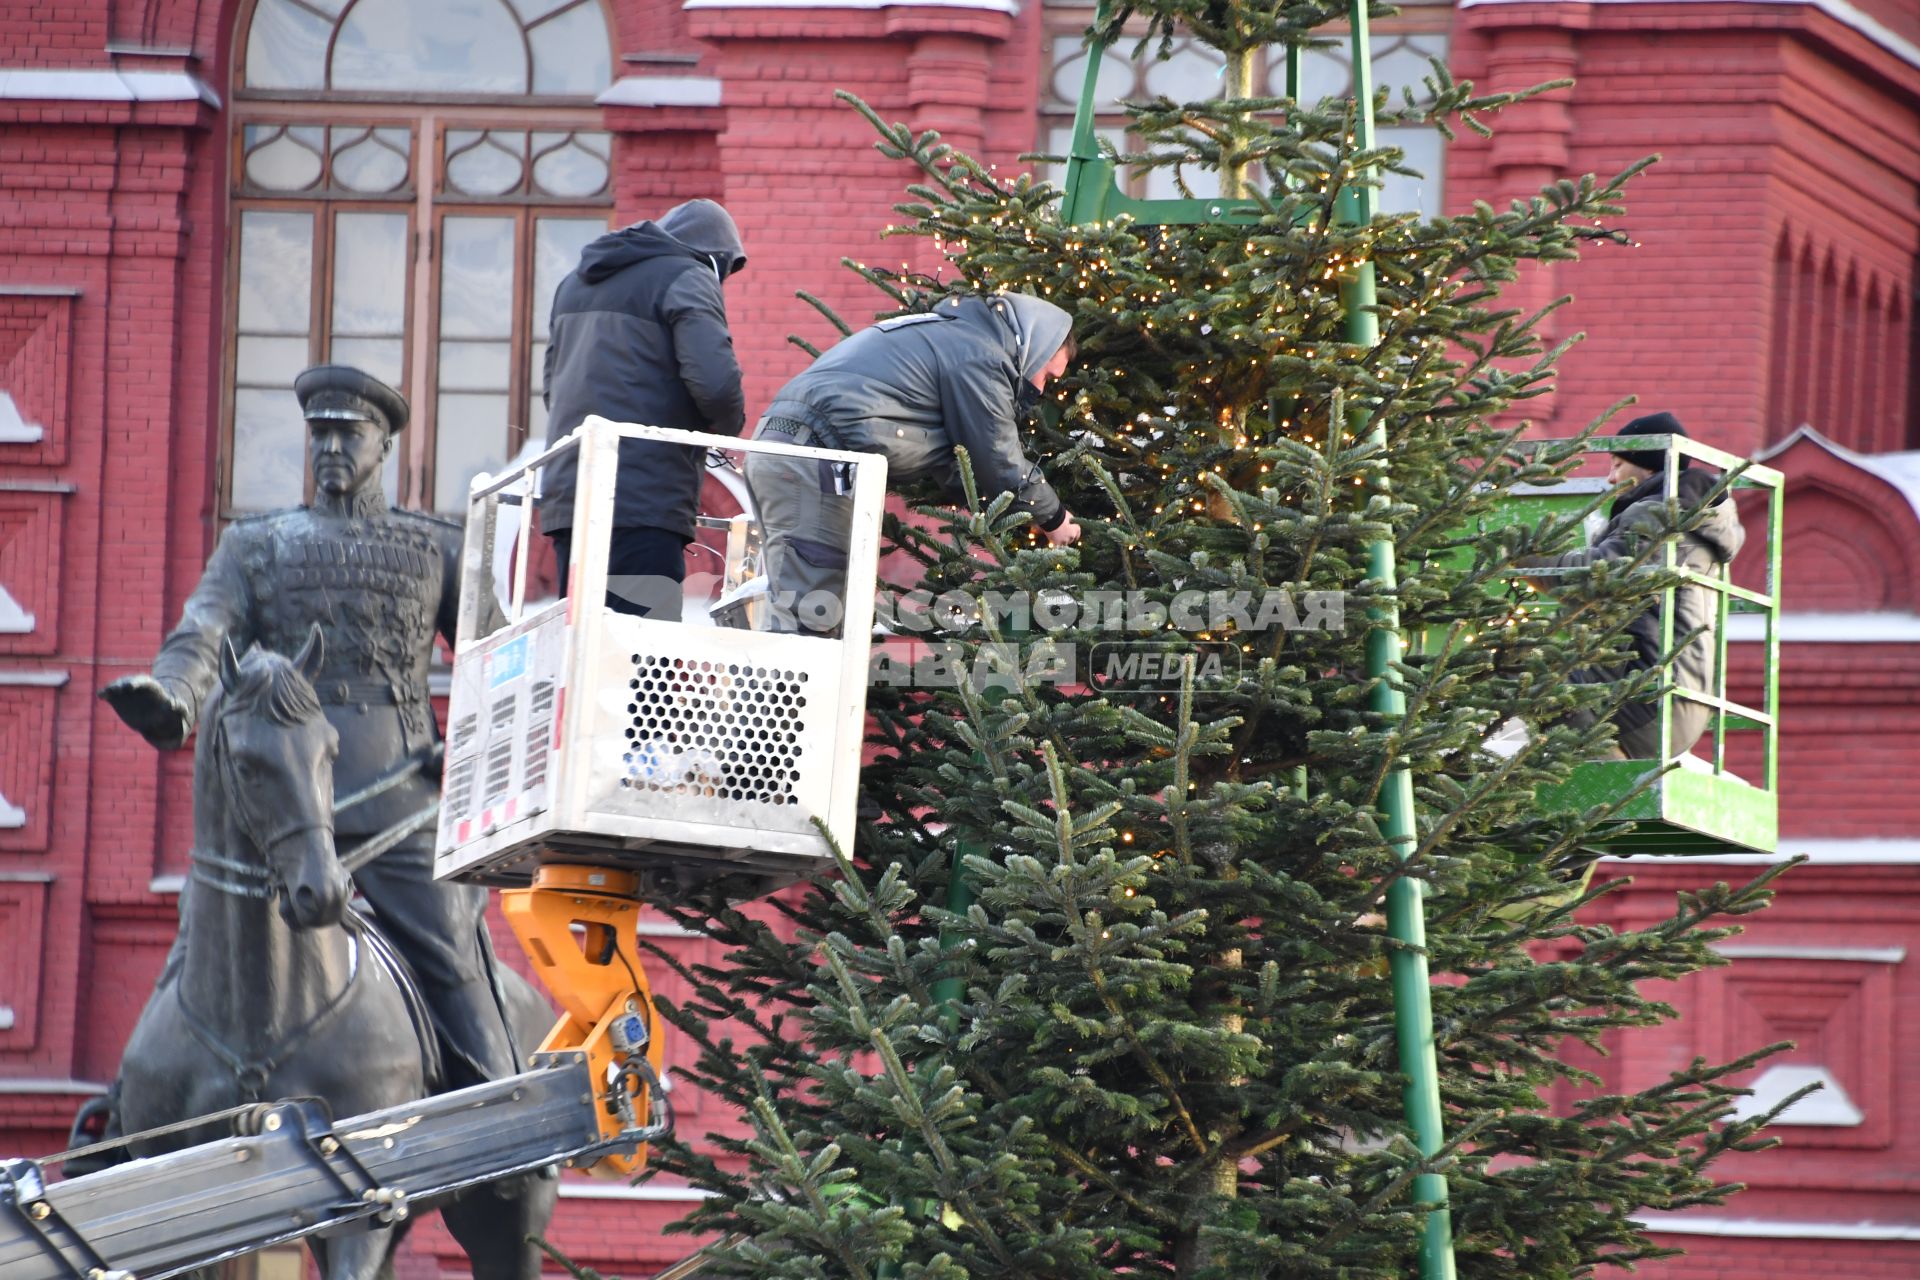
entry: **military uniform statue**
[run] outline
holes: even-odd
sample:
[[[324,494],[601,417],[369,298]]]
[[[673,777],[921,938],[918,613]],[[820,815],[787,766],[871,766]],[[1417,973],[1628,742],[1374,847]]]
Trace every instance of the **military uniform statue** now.
[[[237,650],[256,643],[284,653],[297,651],[314,622],[324,632],[324,665],[313,682],[327,718],[340,736],[334,790],[339,800],[425,760],[401,783],[338,814],[335,833],[344,852],[359,838],[386,830],[429,805],[438,794],[438,733],[429,700],[428,671],[436,632],[454,641],[461,532],[454,522],[389,507],[381,486],[382,464],[407,421],[408,405],[398,392],[355,368],[325,364],[301,373],[294,386],[307,422],[315,495],[311,505],[236,521],[225,531],[176,628],[166,639],[149,675],[121,677],[100,692],[125,722],[163,750],[183,746],[218,678],[221,638],[230,636]],[[416,974],[440,1034],[451,1087],[499,1077],[516,1069],[512,1044],[498,1004],[483,916],[487,895],[478,887],[436,883],[432,877],[434,826],[430,822],[355,873],[356,884]]]

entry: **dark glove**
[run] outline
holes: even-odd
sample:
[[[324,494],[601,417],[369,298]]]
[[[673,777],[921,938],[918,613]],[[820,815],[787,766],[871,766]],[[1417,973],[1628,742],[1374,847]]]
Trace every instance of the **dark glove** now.
[[[174,749],[183,745],[191,728],[191,714],[186,704],[151,675],[140,674],[121,677],[100,690],[99,696],[109,704],[126,724],[138,732],[153,745],[162,749]]]

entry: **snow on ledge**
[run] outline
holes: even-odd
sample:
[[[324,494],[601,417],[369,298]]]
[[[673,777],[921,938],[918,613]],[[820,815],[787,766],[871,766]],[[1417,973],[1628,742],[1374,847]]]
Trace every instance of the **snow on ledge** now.
[[[218,96],[203,80],[182,71],[122,71],[86,68],[0,68],[0,99],[94,101],[99,102],[200,101],[217,110],[221,105]]]
[[[597,105],[609,106],[660,107],[713,107],[721,104],[722,81],[718,78],[697,76],[674,76],[670,77],[630,76],[616,81],[595,99]]]
[[[748,9],[785,9],[815,11],[836,9],[869,10],[898,7],[905,8],[957,8],[1017,15],[1020,11],[1019,0],[683,0],[683,10],[743,8]]]
[[[10,393],[0,389],[0,444],[26,444],[39,442],[46,435],[42,424],[25,421]]]
[[[1604,863],[1655,863],[1668,865],[1717,864],[1766,865],[1804,854],[1812,865],[1920,865],[1920,839],[1905,838],[1811,839],[1785,836],[1778,840],[1778,852],[1774,854],[1750,853],[1691,855],[1679,859],[1669,854],[1622,855],[1603,858]]]
[[[710,1197],[710,1193],[695,1187],[649,1183],[638,1185],[615,1184],[562,1179],[558,1193],[562,1198],[629,1201],[675,1202],[698,1202]]]
[[[30,634],[36,629],[36,616],[25,611],[3,585],[0,585],[0,634]]]
[[[105,1095],[109,1086],[105,1083],[65,1078],[15,1078],[11,1079],[0,1079],[0,1095],[24,1096],[31,1095]]]
[[[1718,943],[1711,946],[1715,952],[1730,959],[1778,959],[1817,960],[1896,965],[1904,962],[1908,951],[1902,946],[1874,947],[1855,947],[1754,943]]]
[[[1885,611],[1805,613],[1782,613],[1779,622],[1779,635],[1782,643],[1920,643],[1920,614]],[[1764,638],[1764,618],[1758,614],[1735,614],[1728,618],[1727,635],[1730,642],[1761,642]]]
[[[1739,1099],[1734,1110],[1734,1118],[1742,1120],[1757,1118],[1794,1092],[1810,1084],[1820,1085],[1818,1090],[1796,1102],[1771,1123],[1775,1126],[1837,1127],[1858,1127],[1866,1118],[1833,1075],[1823,1066],[1808,1064],[1776,1064],[1768,1068],[1748,1086],[1753,1093]]]
[[[1852,1222],[1797,1222],[1772,1219],[1741,1219],[1682,1213],[1643,1212],[1634,1216],[1634,1221],[1642,1228],[1655,1233],[1743,1238],[1808,1239],[1874,1241],[1920,1241],[1920,1223],[1888,1223],[1863,1220]]]
[[[1749,0],[1758,4],[1795,4],[1813,8],[1862,35],[1871,42],[1911,65],[1920,66],[1920,47],[1903,38],[1847,0]],[[1582,3],[1609,4],[1648,3],[1676,4],[1681,3],[1717,3],[1719,0],[1581,0]],[[1461,8],[1507,3],[1541,3],[1543,0],[1458,0]]]
[[[70,673],[60,670],[0,670],[0,687],[14,686],[29,687],[62,687],[70,681]]]
[[[1896,451],[1884,453],[1865,453],[1834,442],[1809,424],[1802,424],[1787,436],[1756,455],[1756,461],[1771,462],[1788,451],[1804,438],[1820,449],[1885,482],[1900,492],[1916,515],[1920,518],[1920,451]],[[1920,50],[1916,50],[1914,63],[1920,66]],[[1760,2],[1784,2],[1784,0],[1760,0]]]

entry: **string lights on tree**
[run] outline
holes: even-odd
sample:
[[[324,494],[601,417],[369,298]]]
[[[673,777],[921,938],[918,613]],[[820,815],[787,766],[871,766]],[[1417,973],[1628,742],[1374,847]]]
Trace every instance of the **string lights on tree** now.
[[[1615,695],[1566,676],[1609,659],[1646,583],[1600,574],[1547,611],[1509,586],[1515,560],[1577,539],[1578,519],[1488,525],[1504,493],[1565,471],[1567,458],[1516,453],[1517,408],[1550,388],[1557,351],[1500,294],[1528,264],[1620,242],[1626,173],[1555,181],[1534,199],[1434,219],[1393,212],[1350,226],[1334,215],[1344,194],[1402,165],[1392,148],[1357,151],[1351,101],[1224,98],[1130,102],[1124,171],[1198,174],[1241,162],[1260,207],[1251,223],[1060,222],[1058,191],[1016,166],[983,164],[854,102],[912,182],[891,233],[930,241],[937,273],[851,262],[885,315],[922,311],[951,294],[1031,291],[1071,310],[1080,350],[1027,439],[1086,532],[1076,548],[1050,547],[995,494],[964,510],[932,504],[889,527],[890,550],[917,563],[923,591],[1011,601],[1120,595],[1120,627],[1083,608],[1057,627],[984,609],[937,637],[969,674],[986,652],[1076,652],[1070,679],[1023,678],[992,698],[981,679],[872,689],[873,729],[862,788],[876,810],[839,876],[754,915],[713,902],[676,910],[678,922],[719,942],[712,962],[679,967],[685,994],[666,1014],[700,1051],[681,1073],[748,1123],[712,1160],[683,1146],[655,1158],[703,1194],[686,1227],[717,1236],[715,1274],[767,1277],[1287,1277],[1412,1276],[1421,1216],[1408,1188],[1426,1166],[1406,1140],[1380,909],[1387,885],[1405,875],[1425,885],[1454,1226],[1463,1277],[1572,1276],[1661,1254],[1636,1215],[1724,1197],[1712,1162],[1756,1143],[1757,1120],[1734,1120],[1727,1080],[1757,1059],[1693,1064],[1650,1086],[1602,1095],[1562,1050],[1667,1016],[1639,987],[1709,965],[1726,920],[1764,905],[1769,877],[1689,898],[1668,918],[1615,932],[1560,898],[1597,816],[1539,811],[1532,796],[1597,749],[1599,731],[1571,724]],[[1191,37],[1226,57],[1308,43],[1344,4],[1145,1],[1114,17],[1150,58]],[[1380,123],[1470,130],[1526,94],[1483,94],[1437,65],[1416,91],[1376,103]],[[1409,641],[1403,720],[1369,710],[1368,615],[1391,604]],[[1418,847],[1403,866],[1376,821],[1382,777],[1404,766],[1420,803]],[[1347,339],[1341,287],[1369,263],[1377,280],[1377,342]],[[1105,680],[1085,660],[1102,649],[1153,656],[1159,684]],[[1516,716],[1536,729],[1523,751],[1497,758],[1484,742]],[[1400,566],[1390,593],[1371,568],[1369,549],[1385,541]],[[1252,624],[1282,598],[1314,625]],[[941,909],[960,876],[974,889],[964,912]]]

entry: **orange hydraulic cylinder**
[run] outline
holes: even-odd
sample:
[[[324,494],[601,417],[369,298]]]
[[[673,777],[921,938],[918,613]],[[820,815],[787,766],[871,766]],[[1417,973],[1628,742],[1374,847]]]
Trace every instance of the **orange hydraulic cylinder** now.
[[[646,1122],[652,1101],[650,1084],[628,1072],[625,1090],[613,1086],[636,1051],[643,1054],[657,1081],[663,1068],[663,1036],[637,949],[636,928],[640,906],[637,878],[628,872],[584,865],[554,864],[539,867],[531,887],[501,892],[502,909],[541,981],[561,1007],[562,1014],[538,1052],[585,1052],[595,1086],[595,1103],[601,1130],[609,1139]],[[627,1177],[641,1170],[649,1152],[643,1143],[631,1156],[609,1154],[588,1170],[598,1176]],[[634,1043],[635,1026],[644,1030],[644,1049]]]

